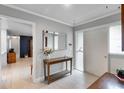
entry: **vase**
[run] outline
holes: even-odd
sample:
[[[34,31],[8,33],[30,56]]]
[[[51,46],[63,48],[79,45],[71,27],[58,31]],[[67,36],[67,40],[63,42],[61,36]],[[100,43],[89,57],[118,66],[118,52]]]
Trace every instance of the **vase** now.
[[[50,54],[46,56],[46,59],[50,59]]]

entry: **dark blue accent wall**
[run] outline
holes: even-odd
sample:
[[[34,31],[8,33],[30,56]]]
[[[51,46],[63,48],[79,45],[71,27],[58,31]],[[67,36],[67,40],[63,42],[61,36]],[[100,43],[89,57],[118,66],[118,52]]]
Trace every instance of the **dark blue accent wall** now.
[[[30,48],[29,50],[30,46],[29,41],[33,38],[30,36],[20,36],[20,58],[24,58],[26,56],[24,55],[29,55],[29,52]]]

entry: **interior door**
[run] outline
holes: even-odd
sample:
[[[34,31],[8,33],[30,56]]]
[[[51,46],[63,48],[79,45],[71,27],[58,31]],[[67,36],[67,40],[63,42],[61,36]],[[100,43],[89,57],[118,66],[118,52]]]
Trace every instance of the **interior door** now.
[[[95,75],[100,76],[106,72],[108,71],[108,34],[109,30],[108,27],[102,27],[98,28],[90,30],[84,32],[84,62],[85,66],[84,64],[85,71],[91,73]]]
[[[75,39],[76,43],[76,55],[75,68],[80,71],[83,71],[84,70],[83,59],[83,31],[76,31],[76,37],[75,35],[76,39],[75,37],[76,41]]]
[[[30,57],[30,41],[32,38],[32,36],[20,36],[20,58],[24,58],[26,56]]]

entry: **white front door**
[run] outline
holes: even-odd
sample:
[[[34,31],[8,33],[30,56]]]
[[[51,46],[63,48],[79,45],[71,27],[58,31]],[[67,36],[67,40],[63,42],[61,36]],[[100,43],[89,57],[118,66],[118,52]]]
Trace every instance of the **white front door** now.
[[[76,36],[76,41],[75,39],[76,43],[76,55],[75,68],[78,70],[83,71],[84,70],[83,59],[83,32],[81,31],[77,31],[76,34],[75,38]]]
[[[100,76],[106,72],[108,71],[108,31],[109,31],[108,27],[102,27],[98,28],[90,30],[84,32],[84,70],[87,72],[91,73],[95,75]]]

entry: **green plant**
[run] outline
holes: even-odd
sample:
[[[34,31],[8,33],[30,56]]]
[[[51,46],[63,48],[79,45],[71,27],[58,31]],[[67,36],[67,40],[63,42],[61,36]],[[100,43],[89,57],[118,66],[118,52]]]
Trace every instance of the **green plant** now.
[[[116,72],[117,74],[121,69],[122,71],[121,67],[119,70],[117,67]]]

